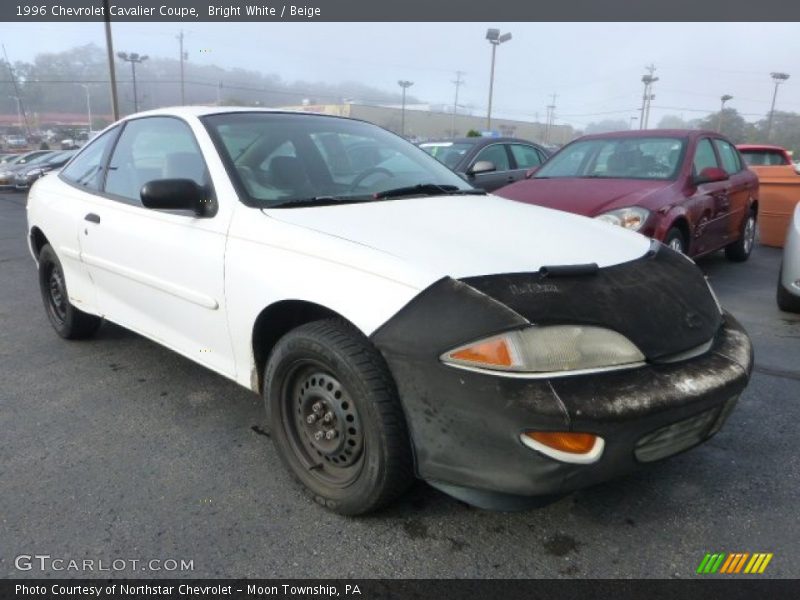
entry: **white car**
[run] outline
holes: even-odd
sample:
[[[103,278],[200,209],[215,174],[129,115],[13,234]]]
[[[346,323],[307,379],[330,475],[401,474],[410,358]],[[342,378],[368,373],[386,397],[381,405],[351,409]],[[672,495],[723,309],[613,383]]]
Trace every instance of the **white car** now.
[[[800,202],[795,207],[788,229],[784,246],[784,251],[777,289],[777,304],[782,311],[800,313]]]
[[[376,509],[401,494],[416,475],[444,491],[481,507],[512,507],[538,496],[556,495],[612,477],[701,443],[719,430],[749,379],[753,355],[747,334],[717,302],[703,275],[688,258],[640,235],[590,219],[494,197],[474,189],[432,157],[401,138],[369,123],[330,116],[247,109],[192,107],[160,110],[129,116],[94,139],[56,175],[37,180],[28,196],[28,231],[46,312],[58,335],[71,339],[90,337],[105,318],[150,338],[264,396],[272,438],[287,466],[317,501],[340,513],[357,514]]]

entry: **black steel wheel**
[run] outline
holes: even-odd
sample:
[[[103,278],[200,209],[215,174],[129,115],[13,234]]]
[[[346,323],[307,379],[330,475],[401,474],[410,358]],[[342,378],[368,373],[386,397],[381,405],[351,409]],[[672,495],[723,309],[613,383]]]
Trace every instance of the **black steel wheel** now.
[[[47,316],[53,327],[60,336],[69,339],[81,339],[91,337],[97,330],[102,322],[101,318],[81,311],[70,303],[63,268],[57,256],[50,245],[45,245],[41,250],[39,256],[39,281],[42,298]]]
[[[349,515],[362,514],[382,507],[404,492],[413,480],[413,464],[408,432],[396,388],[383,358],[366,337],[347,323],[334,319],[313,322],[294,329],[281,339],[273,350],[265,368],[264,398],[274,442],[281,457],[294,475],[317,502],[336,512]]]

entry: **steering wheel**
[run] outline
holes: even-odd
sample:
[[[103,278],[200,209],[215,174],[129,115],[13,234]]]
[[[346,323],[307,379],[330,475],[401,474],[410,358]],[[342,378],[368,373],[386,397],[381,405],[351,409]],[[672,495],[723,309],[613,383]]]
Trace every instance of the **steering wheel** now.
[[[351,183],[349,192],[355,192],[366,178],[374,174],[382,174],[389,178],[394,177],[394,173],[383,167],[370,167],[357,175]]]

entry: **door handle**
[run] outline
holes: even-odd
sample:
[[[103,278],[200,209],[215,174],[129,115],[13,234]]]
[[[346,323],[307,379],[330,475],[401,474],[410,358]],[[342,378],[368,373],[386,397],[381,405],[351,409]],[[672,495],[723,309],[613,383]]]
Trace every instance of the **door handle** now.
[[[85,220],[94,223],[99,224],[101,221],[100,216],[94,213],[89,213],[85,216]]]

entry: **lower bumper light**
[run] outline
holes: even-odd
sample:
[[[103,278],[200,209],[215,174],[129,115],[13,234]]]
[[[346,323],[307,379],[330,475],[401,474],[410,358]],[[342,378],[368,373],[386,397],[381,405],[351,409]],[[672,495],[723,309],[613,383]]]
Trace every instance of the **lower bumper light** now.
[[[692,417],[669,425],[656,430],[640,438],[636,445],[634,452],[636,459],[640,462],[652,462],[676,454],[701,442],[711,434],[712,428],[720,413],[720,408],[715,407]]]
[[[577,464],[590,464],[596,462],[601,457],[604,447],[604,442],[603,438],[587,433],[539,431],[526,431],[519,436],[523,444],[532,449],[562,462]]]

